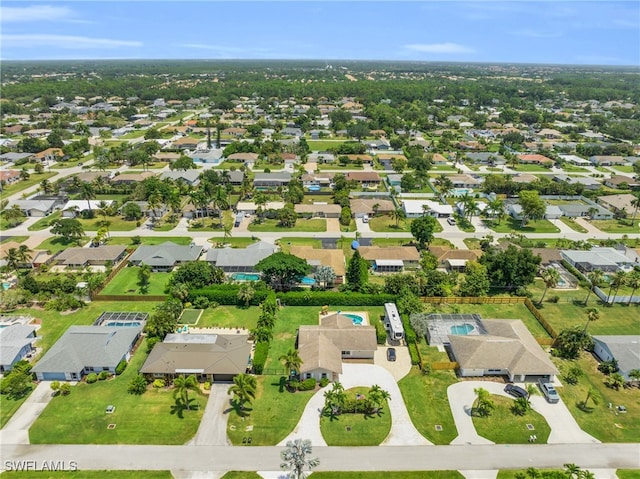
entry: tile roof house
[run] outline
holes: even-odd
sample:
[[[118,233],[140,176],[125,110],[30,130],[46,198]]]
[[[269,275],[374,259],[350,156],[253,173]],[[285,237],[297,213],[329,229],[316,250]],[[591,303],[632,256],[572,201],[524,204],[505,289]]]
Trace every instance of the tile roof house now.
[[[518,157],[520,163],[528,164],[549,165],[554,165],[555,161],[543,155],[537,154],[523,154]]]
[[[377,272],[400,272],[406,269],[414,269],[419,266],[420,254],[416,248],[412,246],[386,247],[367,246],[360,246],[358,250],[363,258],[368,261],[373,269]]]
[[[611,155],[595,155],[588,158],[592,165],[601,166],[623,165],[628,162],[621,156]]]
[[[640,188],[640,181],[628,176],[622,175],[612,175],[611,177],[604,180],[604,185],[616,189],[614,188],[626,189],[625,186],[632,189]]]
[[[635,208],[631,203],[636,197],[629,193],[625,194],[599,196],[597,200],[601,205],[614,211],[619,211],[626,210],[627,213],[632,214]]]
[[[436,258],[438,262],[438,267],[450,270],[463,271],[468,261],[477,261],[482,255],[482,250],[473,250],[455,249],[439,246],[429,246],[429,250]]]
[[[168,334],[162,342],[156,343],[139,372],[151,378],[171,378],[183,374],[195,374],[200,381],[230,381],[238,374],[247,372],[250,366],[251,344],[248,340],[248,334]]]
[[[302,379],[313,378],[319,380],[325,377],[332,381],[337,380],[339,375],[342,371],[342,359],[373,359],[377,346],[375,328],[369,325],[354,325],[350,318],[338,313],[322,316],[319,325],[301,325],[298,330],[297,346],[302,363],[300,373]]]
[[[528,377],[544,376],[551,379],[559,373],[557,369],[521,320],[492,320],[481,321],[487,334],[448,335],[452,353],[459,365],[460,375],[464,377],[473,376],[507,375],[510,381],[523,381]]]
[[[346,176],[347,181],[354,181],[361,184],[364,187],[368,185],[378,185],[381,181],[381,179],[377,172],[353,171],[349,171]]]
[[[254,163],[258,160],[259,156],[257,153],[246,152],[248,153],[233,153],[226,158],[230,161],[235,161],[245,163]]]
[[[54,258],[56,264],[74,268],[82,268],[89,265],[104,265],[109,261],[114,265],[118,264],[126,255],[126,250],[125,246],[113,245],[106,245],[93,248],[74,247],[63,250]]]
[[[0,329],[0,373],[4,373],[11,370],[16,362],[25,359],[28,355],[34,351],[34,343],[36,340],[36,327],[22,324],[13,324]]]
[[[186,137],[181,137],[173,142],[173,147],[181,149],[188,149],[192,150],[198,147],[199,140],[194,138]]]
[[[156,175],[156,173],[150,172],[142,172],[140,173],[124,173],[117,175],[112,178],[110,182],[114,185],[123,184],[130,184],[137,183],[141,182],[146,179],[152,177]]]
[[[129,360],[131,351],[140,336],[143,326],[131,327],[87,326],[79,326],[75,325],[69,327],[63,335],[41,359],[32,370],[38,380],[57,380],[76,381],[81,379],[86,374],[93,372],[99,373],[104,370],[114,373],[117,366],[122,360]]]
[[[49,148],[47,149],[35,154],[33,157],[34,159],[41,162],[48,161],[56,161],[60,159],[64,158],[65,155],[62,149],[58,148]]]
[[[334,284],[343,284],[346,270],[344,253],[342,249],[317,249],[310,246],[298,246],[292,245],[290,249],[290,254],[306,260],[309,265],[311,265],[314,272],[321,266],[328,266],[332,268],[335,274]]]
[[[7,184],[11,184],[20,180],[20,176],[21,172],[16,170],[2,170],[0,173],[0,184],[3,185]]]
[[[170,271],[176,266],[186,262],[198,260],[203,250],[202,246],[192,244],[188,246],[184,246],[168,241],[158,245],[141,245],[129,258],[129,262],[137,266],[144,264],[149,265],[153,271]]]
[[[275,253],[279,248],[273,244],[264,241],[260,241],[245,248],[213,248],[208,250],[206,257],[206,261],[228,273],[237,272],[255,272],[255,265],[263,259]]]
[[[336,204],[322,203],[316,203],[312,204],[298,204],[294,205],[294,210],[299,216],[306,217],[335,218],[339,218],[342,210],[341,206]]]
[[[598,335],[593,337],[594,345],[593,352],[603,361],[616,360],[618,365],[618,372],[628,381],[630,381],[629,374],[632,370],[640,369],[640,335]]]
[[[393,202],[389,200],[374,199],[358,198],[350,199],[350,208],[355,218],[361,218],[365,215],[373,216],[376,212],[383,215],[391,212],[395,210],[395,206]],[[377,208],[373,208],[377,205]]]
[[[478,179],[468,174],[456,174],[458,175],[453,175],[447,176],[451,181],[454,188],[477,188],[483,183]]]

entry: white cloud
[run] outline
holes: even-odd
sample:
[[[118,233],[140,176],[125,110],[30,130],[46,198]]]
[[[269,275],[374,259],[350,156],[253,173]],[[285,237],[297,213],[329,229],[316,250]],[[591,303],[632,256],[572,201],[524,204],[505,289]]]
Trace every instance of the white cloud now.
[[[452,43],[436,43],[432,44],[408,44],[403,47],[408,50],[427,53],[444,54],[470,53],[474,52],[474,50],[463,45]]]
[[[30,48],[43,46],[66,49],[92,49],[107,48],[130,47],[141,47],[143,42],[122,40],[65,35],[43,34],[10,34],[2,36],[2,42],[4,47],[20,48]]]
[[[0,18],[3,23],[31,22],[48,21],[75,20],[76,14],[70,8],[63,6],[41,5],[33,5],[26,7],[0,7]]]

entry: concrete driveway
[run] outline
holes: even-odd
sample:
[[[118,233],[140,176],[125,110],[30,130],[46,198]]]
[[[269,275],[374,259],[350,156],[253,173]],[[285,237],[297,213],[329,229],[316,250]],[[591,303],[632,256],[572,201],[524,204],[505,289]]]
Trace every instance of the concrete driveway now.
[[[326,218],[326,232],[341,233],[339,219],[337,218]]]
[[[481,387],[493,394],[511,398],[504,390],[504,384],[488,381],[463,381],[450,386],[447,391],[448,398],[459,435],[450,444],[491,444],[492,442],[478,435],[473,424],[470,412],[476,397],[473,389]],[[540,395],[531,397],[531,404],[533,409],[545,417],[551,429],[551,433],[548,440],[549,444],[599,443],[599,441],[581,430],[574,418],[562,401],[555,404],[550,404]]]
[[[407,346],[379,346],[374,354],[374,364],[378,366],[382,367],[392,374],[396,382],[399,381],[409,373],[411,369],[411,360]],[[386,356],[388,347],[394,347],[396,351],[396,361],[388,361]]]
[[[28,432],[30,428],[48,404],[53,396],[50,381],[42,381],[37,385],[35,389],[16,412],[0,432],[0,444],[29,444],[29,439]]]
[[[345,389],[361,386],[367,387],[376,384],[390,393],[389,407],[392,423],[390,433],[380,445],[387,446],[412,445],[428,445],[432,444],[416,430],[410,418],[394,376],[387,370],[380,366],[368,364],[343,364],[343,371],[340,376],[339,381]],[[299,422],[291,433],[277,445],[283,446],[290,440],[298,438],[311,440],[313,446],[322,446],[326,445],[320,430],[320,417],[324,402],[324,391],[332,387],[329,385],[317,392],[308,403]]]
[[[186,444],[192,445],[200,445],[219,446],[230,445],[227,436],[227,429],[228,415],[223,412],[230,407],[229,400],[230,396],[226,393],[231,384],[219,383],[212,384],[209,396],[205,410],[197,432],[193,439]]]

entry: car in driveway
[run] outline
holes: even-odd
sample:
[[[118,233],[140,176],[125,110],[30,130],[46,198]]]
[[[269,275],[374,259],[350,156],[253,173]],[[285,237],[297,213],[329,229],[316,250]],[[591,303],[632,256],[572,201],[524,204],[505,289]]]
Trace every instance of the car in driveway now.
[[[542,392],[546,399],[550,403],[559,403],[560,398],[557,392],[552,384],[548,382],[542,381],[544,380],[539,380],[539,386]]]
[[[451,217],[448,217],[447,220],[448,224],[451,225],[456,225],[456,221],[455,218]]]
[[[387,351],[387,360],[390,361],[396,361],[396,349],[394,348],[388,348]]]
[[[510,383],[505,386],[504,391],[509,394],[517,398],[527,398],[529,397],[529,393],[523,388],[519,386]]]

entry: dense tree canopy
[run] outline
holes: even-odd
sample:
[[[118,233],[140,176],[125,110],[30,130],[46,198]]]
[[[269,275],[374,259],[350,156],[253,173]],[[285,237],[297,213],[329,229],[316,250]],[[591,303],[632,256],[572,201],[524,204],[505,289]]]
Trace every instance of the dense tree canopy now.
[[[293,255],[281,252],[278,252],[263,259],[256,264],[255,269],[263,274],[266,281],[271,284],[273,288],[280,291],[289,289],[293,285],[299,283],[305,275],[309,274],[311,268],[306,261]]]

